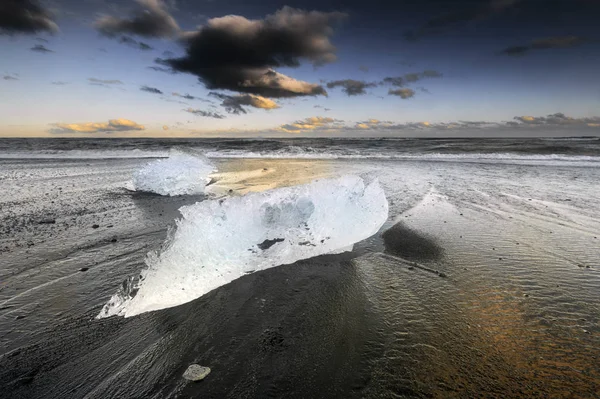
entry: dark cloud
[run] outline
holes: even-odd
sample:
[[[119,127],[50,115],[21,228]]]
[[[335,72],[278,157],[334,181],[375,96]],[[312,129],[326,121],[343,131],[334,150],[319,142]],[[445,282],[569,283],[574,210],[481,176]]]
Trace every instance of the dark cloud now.
[[[123,84],[123,82],[119,80],[106,80],[94,78],[88,78],[88,82],[89,80],[90,84],[101,85],[119,85]]]
[[[141,89],[139,90],[155,94],[162,94],[164,93],[160,90],[156,88],[147,86],[143,86],[139,88]]]
[[[198,116],[207,117],[218,119],[225,119],[225,116],[222,115],[215,112],[200,110],[201,109],[196,109],[188,108],[188,109],[183,110],[187,112]]]
[[[40,37],[36,37],[35,40],[42,43],[48,43],[50,42],[46,39]]]
[[[331,111],[331,109],[320,105],[315,105],[314,108],[318,108],[322,109],[326,112]]]
[[[390,89],[388,92],[389,95],[392,95],[401,97],[402,99],[406,99],[411,98],[415,95],[415,91],[411,89],[407,88],[400,88],[398,89]]]
[[[142,50],[152,50],[153,48],[149,45],[145,43],[136,40],[128,36],[121,36],[120,40],[119,41],[120,43],[125,44],[133,48],[136,48]]]
[[[136,0],[142,8],[129,18],[117,16],[103,16],[94,23],[95,28],[102,34],[109,37],[114,37],[120,35],[136,35],[149,38],[173,38],[179,35],[180,29],[177,23],[167,10],[167,6],[160,0]]]
[[[52,53],[53,51],[40,44],[37,44],[30,48],[31,51],[42,53]]]
[[[3,80],[19,80],[18,77],[11,75],[4,75],[3,78]]]
[[[12,35],[21,33],[26,34],[34,34],[40,32],[45,32],[54,33],[58,31],[58,27],[54,21],[50,12],[41,6],[37,0],[0,0],[0,34]]]
[[[331,88],[342,87],[342,90],[349,96],[362,95],[366,94],[365,88],[377,87],[376,83],[361,81],[350,79],[346,79],[342,80],[332,81],[327,83],[327,88]]]
[[[173,91],[172,95],[178,97],[183,98],[189,100],[193,100],[198,99],[198,98],[188,94],[187,93],[184,95],[174,92]]]
[[[466,2],[462,8],[458,6],[459,9],[454,11],[431,18],[422,25],[416,29],[405,33],[405,38],[412,41],[420,39],[424,37],[442,34],[449,30],[459,28],[471,22],[485,19],[493,15],[501,12],[521,2],[523,0],[491,0],[483,2]]]
[[[270,97],[288,97],[326,95],[326,91],[320,85],[296,80],[273,70],[279,67],[298,67],[302,60],[307,60],[316,66],[331,62],[336,59],[335,48],[329,40],[333,32],[332,24],[344,18],[345,14],[337,12],[326,13],[314,11],[310,12],[285,7],[261,20],[249,20],[241,16],[232,15],[211,19],[197,31],[184,34],[182,39],[186,46],[186,55],[180,58],[157,60],[160,64],[171,67],[175,71],[193,74],[209,89],[221,89]]]
[[[433,70],[427,70],[417,73],[409,73],[402,76],[392,77],[387,77],[383,79],[382,84],[389,84],[398,87],[402,87],[410,83],[414,83],[423,79],[434,78],[439,78],[443,76],[443,74],[437,71]]]
[[[51,84],[61,86],[70,84],[67,82],[58,81],[55,81],[51,82]]]
[[[577,46],[586,43],[586,39],[576,36],[566,36],[562,37],[556,37],[534,40],[528,45],[521,45],[508,47],[501,51],[501,54],[512,56],[522,56],[534,50],[554,49],[561,48],[568,48]]]
[[[359,66],[359,70],[366,73],[367,72],[369,72],[369,67],[362,65],[363,66]]]
[[[234,96],[211,92],[208,94],[222,101],[221,105],[228,113],[237,114],[246,114],[247,110],[243,107],[250,106],[255,108],[268,109],[275,109],[279,107],[274,101],[261,96],[250,94],[240,94]]]
[[[172,69],[163,67],[155,66],[150,66],[146,68],[159,72],[161,72],[173,74],[175,73]]]

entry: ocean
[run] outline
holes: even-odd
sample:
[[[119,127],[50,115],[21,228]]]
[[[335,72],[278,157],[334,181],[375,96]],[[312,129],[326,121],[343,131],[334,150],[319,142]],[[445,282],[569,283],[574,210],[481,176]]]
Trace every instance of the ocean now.
[[[3,398],[169,398],[174,397],[239,398],[291,397],[304,398],[523,397],[600,398],[600,138],[521,139],[0,139],[0,383]],[[246,218],[264,209],[260,202],[245,209],[245,197],[271,204],[268,195],[342,176],[354,176],[380,185],[390,208],[381,228],[372,236],[360,208],[343,208],[351,197],[341,196],[324,227],[344,226],[337,231],[369,233],[345,252],[323,254],[245,274],[185,303],[129,317],[95,318],[118,287],[147,267],[149,254],[190,248],[175,232],[181,228],[182,207],[226,201],[239,207],[220,217],[232,224],[194,252],[198,258],[177,261],[173,268],[187,262],[189,276],[164,269],[163,280],[201,284],[206,275],[192,270],[194,264],[228,257],[240,242],[254,237],[243,228]],[[131,177],[148,163],[176,152],[204,154],[216,168],[205,194],[167,196],[135,191]],[[203,382],[191,383],[180,377],[192,362],[211,368],[211,373]],[[194,221],[201,237],[210,226],[223,224],[209,213]],[[278,241],[268,241],[273,247],[259,254],[261,261],[274,265]],[[327,191],[306,189],[316,207]]]

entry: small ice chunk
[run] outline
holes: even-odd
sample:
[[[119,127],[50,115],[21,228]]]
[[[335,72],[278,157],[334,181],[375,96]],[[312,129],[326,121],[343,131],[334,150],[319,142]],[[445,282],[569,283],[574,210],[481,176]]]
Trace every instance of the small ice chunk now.
[[[215,170],[215,169],[208,159],[200,155],[195,155],[183,153],[172,153],[170,157],[153,161],[147,164],[139,170],[133,174],[133,185],[136,191],[150,192],[162,195],[169,196],[203,194],[206,185],[210,180],[207,176]]]
[[[202,380],[207,377],[212,370],[208,367],[201,366],[197,364],[191,364],[186,370],[183,375],[183,379],[184,378],[191,381],[198,381]]]
[[[142,313],[176,306],[188,302],[249,273],[325,254],[339,253],[352,250],[353,244],[376,234],[388,218],[388,202],[378,180],[366,185],[362,178],[355,176],[345,176],[341,178],[318,180],[306,185],[281,188],[242,196],[201,202],[180,208],[182,218],[177,221],[177,227],[168,238],[161,253],[150,253],[146,261],[148,266],[139,279],[127,280],[101,311],[97,318],[119,315],[127,317]]]

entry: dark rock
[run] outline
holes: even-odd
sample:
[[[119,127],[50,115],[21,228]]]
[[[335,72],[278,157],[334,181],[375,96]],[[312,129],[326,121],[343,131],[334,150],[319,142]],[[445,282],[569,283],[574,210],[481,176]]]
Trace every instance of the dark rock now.
[[[56,222],[56,220],[55,219],[47,218],[45,219],[43,219],[39,221],[38,220],[38,224],[55,224]]]
[[[89,270],[89,269],[88,267],[84,267],[79,270],[81,272],[85,272]]]
[[[91,226],[93,227],[91,228],[96,229],[100,227],[98,224],[95,224]]]
[[[259,249],[264,250],[265,250],[271,247],[277,243],[280,242],[282,242],[286,239],[282,238],[276,238],[271,240],[269,239],[264,240],[263,242],[257,245]]]

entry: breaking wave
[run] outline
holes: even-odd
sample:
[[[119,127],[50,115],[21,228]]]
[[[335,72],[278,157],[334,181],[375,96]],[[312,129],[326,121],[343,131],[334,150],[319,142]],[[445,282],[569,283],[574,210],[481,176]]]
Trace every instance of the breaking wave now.
[[[134,173],[133,180],[133,186],[136,191],[149,192],[167,196],[200,194],[204,193],[205,186],[209,181],[208,175],[215,170],[215,169],[208,159],[200,155],[193,155],[186,153],[173,152],[169,158],[156,160],[149,163]]]
[[[180,209],[182,216],[160,252],[148,254],[147,266],[138,279],[129,278],[103,308],[96,318],[102,318],[117,315],[128,317],[142,313],[176,306],[193,300],[246,274],[307,258],[330,253],[337,253],[353,249],[353,244],[369,237],[377,232],[388,218],[388,203],[383,190],[376,180],[367,185],[359,176],[345,176],[340,178],[319,180],[306,185],[282,188],[225,199],[200,202]]]

